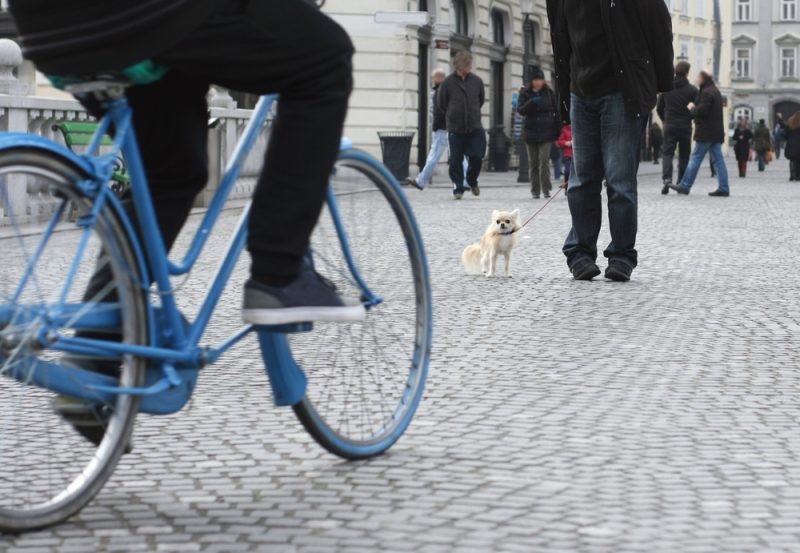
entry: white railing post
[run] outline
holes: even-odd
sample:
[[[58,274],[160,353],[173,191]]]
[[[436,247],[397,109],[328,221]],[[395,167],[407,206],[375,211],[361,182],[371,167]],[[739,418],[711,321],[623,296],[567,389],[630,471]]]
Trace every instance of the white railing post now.
[[[4,130],[12,132],[28,132],[28,119],[27,110],[15,98],[20,99],[28,94],[28,87],[17,79],[14,73],[23,63],[21,49],[14,41],[7,39],[0,39],[0,94],[9,96],[10,101],[5,111]],[[18,219],[26,219],[28,215],[29,197],[27,190],[27,178],[23,175],[13,175],[4,183],[0,184],[6,187],[5,194],[7,203],[6,210],[11,210]],[[6,218],[9,213],[5,213]]]

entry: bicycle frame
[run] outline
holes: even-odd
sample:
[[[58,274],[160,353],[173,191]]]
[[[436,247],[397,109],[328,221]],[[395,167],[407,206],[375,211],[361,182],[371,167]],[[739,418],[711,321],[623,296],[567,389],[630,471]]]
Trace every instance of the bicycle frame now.
[[[70,320],[69,328],[80,330],[119,325],[119,309],[86,310],[86,304],[61,304],[54,310],[57,316],[41,329],[38,338],[42,346],[70,354],[115,357],[130,355],[154,361],[148,369],[145,386],[136,388],[120,388],[115,379],[97,373],[32,359],[29,367],[12,369],[11,376],[65,394],[93,401],[111,402],[118,393],[141,396],[140,410],[154,414],[168,414],[180,410],[189,399],[200,369],[216,360],[251,332],[258,332],[276,405],[292,405],[303,399],[306,383],[305,375],[292,357],[286,337],[287,333],[311,330],[311,324],[280,327],[244,326],[218,345],[205,348],[199,346],[217,304],[245,246],[250,205],[245,208],[195,320],[186,325],[177,306],[170,277],[187,274],[199,258],[234,186],[242,167],[271,111],[277,96],[264,96],[259,101],[241,139],[235,149],[209,207],[184,256],[179,262],[170,261],[156,221],[153,204],[131,121],[132,111],[124,99],[113,100],[81,161],[93,171],[91,180],[78,183],[83,192],[94,199],[94,214],[109,202],[121,218],[134,244],[145,289],[153,281],[161,303],[156,309],[148,302],[150,343],[146,346],[59,335],[55,340],[48,340],[48,331]],[[131,191],[141,234],[138,240],[132,225],[114,196],[105,187],[113,161],[120,152],[125,157],[131,177]],[[334,194],[329,190],[327,200],[347,265],[362,294],[367,309],[383,301],[368,288],[351,255],[345,230],[340,220]],[[101,140],[112,124],[116,130],[114,142],[109,153],[97,155]],[[13,315],[13,308],[0,306],[0,328]],[[82,243],[76,255],[78,260],[83,253]],[[50,237],[45,233],[42,244]]]

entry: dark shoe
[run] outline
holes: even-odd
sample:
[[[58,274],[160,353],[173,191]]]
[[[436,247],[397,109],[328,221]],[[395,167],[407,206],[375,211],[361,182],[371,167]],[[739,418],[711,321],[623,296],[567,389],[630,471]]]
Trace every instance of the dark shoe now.
[[[463,197],[463,192],[455,192],[453,195],[454,200],[461,200]]]
[[[601,273],[599,268],[590,258],[581,258],[573,263],[570,268],[574,279],[580,281],[590,281]]]
[[[624,263],[616,261],[610,261],[605,273],[605,278],[618,282],[627,282],[631,279],[632,268]]]
[[[310,268],[305,270],[291,283],[284,287],[276,287],[265,285],[250,278],[245,285],[242,318],[245,323],[256,325],[282,325],[307,322],[355,322],[363,320],[366,316],[366,311],[360,299],[341,298],[333,284]]]
[[[670,186],[672,185],[672,181],[669,179],[665,179],[663,182],[663,186],[661,192],[661,194],[665,195],[669,194]]]
[[[473,196],[480,196],[480,189],[478,185],[473,185],[475,186],[470,186],[470,190]]]
[[[712,192],[711,193],[710,191],[709,196],[716,197],[729,197],[729,192],[721,191],[722,190],[717,190]]]
[[[544,192],[544,197],[545,199],[549,199],[551,196],[550,192]]]
[[[532,198],[535,200],[539,200],[541,196],[539,195],[541,194],[532,194]]]
[[[673,190],[677,192],[678,194],[683,195],[689,195],[690,191],[686,188],[680,185],[677,185],[670,183],[667,186],[668,188]]]
[[[408,178],[404,179],[401,183],[402,186],[407,187],[411,187],[415,188],[419,190],[424,190],[424,187],[418,184],[419,183],[415,180],[417,179]]]

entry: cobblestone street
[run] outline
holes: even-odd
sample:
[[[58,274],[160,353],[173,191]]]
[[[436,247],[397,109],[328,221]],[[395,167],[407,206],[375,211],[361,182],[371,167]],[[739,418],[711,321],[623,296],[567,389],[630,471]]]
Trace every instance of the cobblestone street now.
[[[782,159],[760,174],[751,163],[748,179],[738,179],[731,162],[731,198],[708,198],[715,186],[706,167],[691,196],[660,195],[660,179],[652,163],[641,166],[639,266],[630,284],[572,281],[560,250],[570,224],[567,202],[561,195],[525,230],[512,264],[514,279],[465,277],[460,260],[462,249],[481,235],[494,209],[520,209],[524,219],[539,207],[513,173],[485,176],[482,196],[455,203],[446,187],[409,192],[427,243],[435,301],[435,341],[427,389],[414,423],[388,455],[366,462],[344,462],[324,452],[304,431],[290,409],[274,409],[256,340],[249,339],[203,374],[189,409],[170,418],[139,417],[133,453],[125,456],[109,484],[79,516],[54,528],[17,537],[0,536],[0,553],[183,552],[543,552],[654,553],[800,552],[800,318],[799,247],[800,183],[788,183],[788,164]],[[232,210],[185,290],[188,301],[200,296],[238,215]],[[220,333],[236,326],[246,263],[242,262],[221,314]],[[605,224],[600,247],[609,240]]]

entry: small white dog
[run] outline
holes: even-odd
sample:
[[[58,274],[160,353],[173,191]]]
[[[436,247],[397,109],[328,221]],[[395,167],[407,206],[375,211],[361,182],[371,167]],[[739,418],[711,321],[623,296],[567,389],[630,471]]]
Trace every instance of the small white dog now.
[[[511,277],[510,268],[511,253],[517,242],[520,228],[519,217],[519,209],[512,212],[494,210],[492,216],[492,222],[478,243],[472,244],[465,249],[462,255],[462,260],[468,274],[483,274],[488,277],[496,276],[496,269],[497,259],[501,254],[505,260],[505,276]]]

